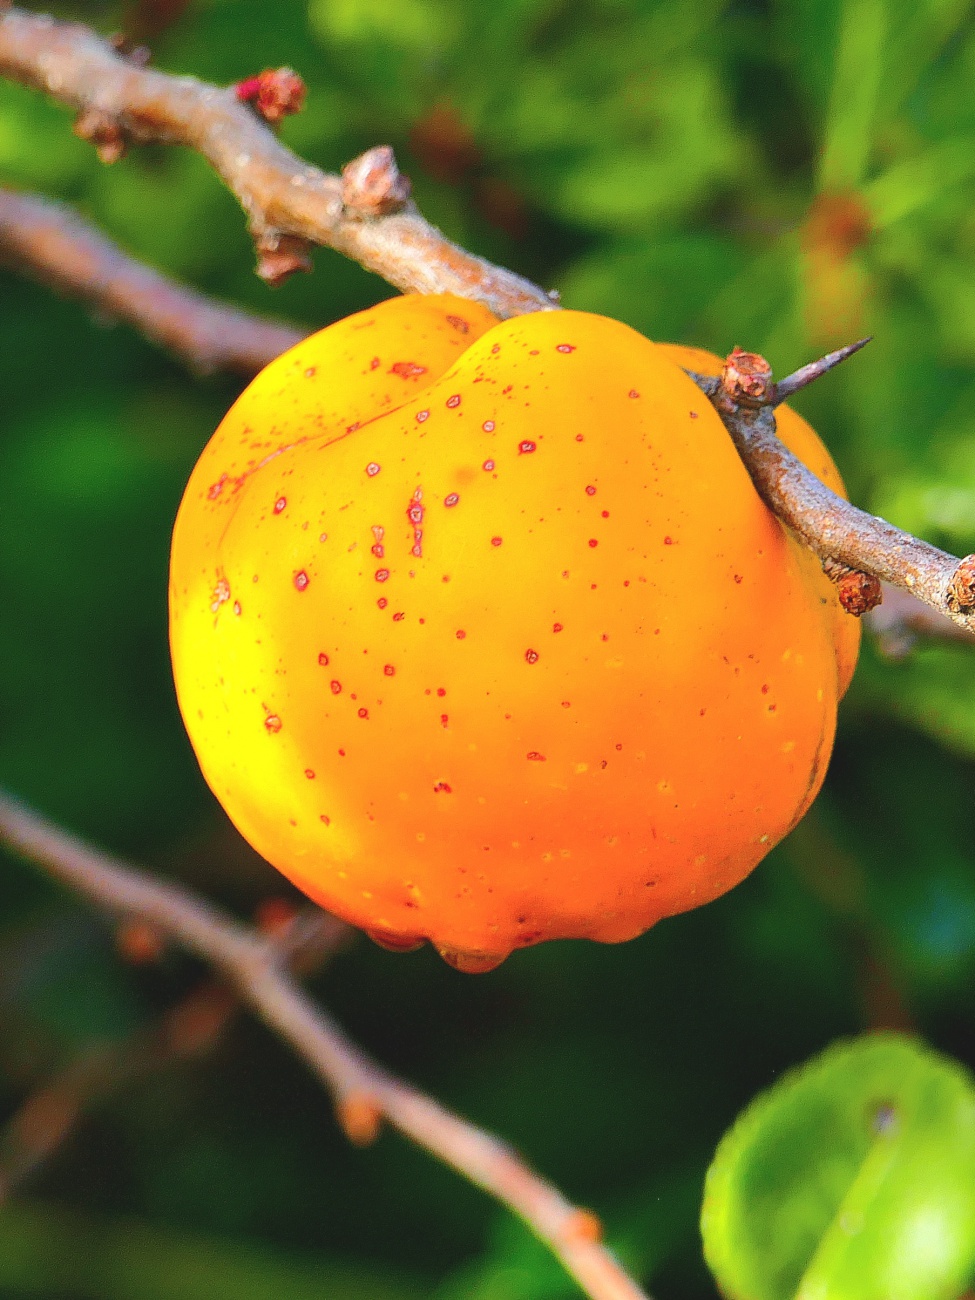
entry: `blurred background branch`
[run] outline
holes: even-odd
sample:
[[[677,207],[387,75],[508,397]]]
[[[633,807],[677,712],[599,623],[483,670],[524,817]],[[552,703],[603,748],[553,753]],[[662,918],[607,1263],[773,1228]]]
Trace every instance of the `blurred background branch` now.
[[[125,916],[141,918],[190,948],[219,971],[268,1026],[299,1052],[332,1093],[340,1122],[351,1140],[366,1145],[376,1138],[382,1118],[520,1215],[541,1240],[548,1245],[592,1300],[647,1300],[643,1292],[601,1243],[602,1228],[595,1216],[570,1204],[561,1193],[527,1166],[507,1144],[468,1123],[379,1067],[347,1039],[337,1025],[298,988],[281,964],[288,951],[259,938],[199,898],[104,856],[0,792],[0,841],[101,906]],[[70,1071],[70,1077],[43,1091],[14,1122],[18,1137],[37,1122],[37,1111],[58,1111],[56,1119],[47,1123],[55,1142],[71,1119],[78,1092],[103,1084],[111,1061],[93,1055]],[[40,1142],[21,1159],[41,1158],[48,1144]],[[217,1014],[222,1019],[230,1009],[223,1007]]]
[[[0,188],[0,259],[18,271],[30,273],[57,291],[78,297],[108,316],[130,323],[203,375],[225,370],[248,378],[304,336],[304,331],[220,304],[133,259],[61,203]]]

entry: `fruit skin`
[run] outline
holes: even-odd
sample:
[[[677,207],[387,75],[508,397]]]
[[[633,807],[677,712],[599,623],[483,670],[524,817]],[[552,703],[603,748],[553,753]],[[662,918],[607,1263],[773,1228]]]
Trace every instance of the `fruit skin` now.
[[[796,822],[818,792],[832,745],[837,701],[854,665],[859,627],[841,611],[829,580],[760,501],[717,414],[678,364],[714,368],[707,354],[655,345],[618,322],[579,312],[540,313],[497,324],[483,308],[448,296],[398,298],[325,329],[268,366],[228,413],[193,471],[174,530],[170,591],[172,656],[181,710],[206,779],[244,837],[313,899],[395,948],[430,939],[460,969],[490,969],[515,948],[564,936],[618,942],[731,889]],[[807,462],[839,486],[832,462],[808,426],[787,415],[781,432]]]

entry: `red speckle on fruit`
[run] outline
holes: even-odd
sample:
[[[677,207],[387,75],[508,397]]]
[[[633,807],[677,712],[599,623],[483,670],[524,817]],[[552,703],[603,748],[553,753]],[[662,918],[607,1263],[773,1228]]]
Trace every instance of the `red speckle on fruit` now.
[[[532,664],[536,663],[538,661],[539,655],[537,651],[529,648],[525,652],[524,657],[527,663]]]
[[[274,502],[273,511],[274,514],[279,514],[286,508],[287,502],[285,497],[281,496]]]
[[[281,731],[282,725],[282,720],[277,714],[268,714],[264,720],[265,729],[270,733],[275,734]]]
[[[333,679],[330,683],[331,692],[336,695],[342,692],[342,685],[339,680]]]
[[[484,432],[493,432],[495,428],[495,421],[490,419],[483,421],[482,428]]]
[[[461,396],[458,394],[454,394],[447,399],[446,404],[447,407],[452,409],[458,407],[461,402]]]
[[[537,444],[533,441],[529,440],[524,440],[518,444],[518,450],[519,454],[530,454],[535,452]]]
[[[394,374],[404,379],[408,379],[415,378],[426,373],[427,368],[415,362],[405,361],[393,363],[390,369],[389,373]]]
[[[456,493],[451,493],[446,496],[444,500],[444,505],[447,507],[453,507],[459,502],[459,495]]]
[[[390,571],[384,567],[375,571],[374,577],[376,581],[381,583],[387,581],[390,575]]]
[[[537,751],[529,751],[526,756],[529,761],[542,762],[548,761],[544,755]]]
[[[428,418],[431,412],[427,409],[416,412],[415,419],[417,423],[424,423]]]
[[[564,343],[556,346],[556,350],[560,353],[567,354],[575,351],[575,345],[574,345]]]
[[[318,664],[321,666],[328,666],[329,662],[330,662],[328,654],[323,652],[318,655]]]
[[[293,584],[298,591],[302,591],[306,590],[309,584],[309,576],[303,569],[294,574],[293,579]]]

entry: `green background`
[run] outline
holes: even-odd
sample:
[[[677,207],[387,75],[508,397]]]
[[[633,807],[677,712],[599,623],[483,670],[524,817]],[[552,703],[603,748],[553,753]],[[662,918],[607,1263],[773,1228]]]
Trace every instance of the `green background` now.
[[[296,151],[332,171],[373,143],[392,143],[425,214],[465,246],[561,291],[565,305],[612,314],[656,338],[764,351],[779,374],[868,331],[871,347],[797,402],[828,442],[856,502],[962,555],[975,548],[975,24],[972,4],[958,0],[217,0],[91,3],[54,11],[149,38],[157,66],[226,83],[286,63],[308,81],[308,108],[281,131]],[[971,833],[975,748],[975,656],[968,647],[928,644],[890,661],[867,639],[823,795],[795,834],[731,895],[620,948],[568,942],[522,952],[489,977],[462,977],[428,951],[398,957],[357,941],[312,984],[352,1034],[390,1066],[515,1144],[574,1199],[604,1216],[611,1244],[663,1300],[714,1297],[696,1229],[704,1174],[718,1139],[750,1097],[838,1036],[877,1026],[911,1026],[944,1052],[975,1066],[975,874]],[[168,667],[164,605],[169,531],[187,472],[238,387],[226,378],[198,380],[132,332],[0,270],[0,782],[74,829],[196,887],[245,916],[285,884],[238,842],[201,781],[179,723]],[[381,1300],[531,1300],[579,1294],[524,1230],[485,1197],[392,1134],[365,1151],[348,1147],[310,1073],[261,1027],[244,1017],[210,1054],[150,1071],[90,1107],[67,1141],[0,1212],[0,1297]],[[139,257],[228,300],[316,327],[390,295],[389,286],[324,249],[314,271],[271,293],[255,276],[242,214],[198,156],[150,146],[107,169],[70,130],[70,116],[27,91],[0,83],[0,182],[65,198]],[[23,863],[4,858],[0,872],[0,1115],[9,1115],[71,1061],[150,1025],[204,976],[178,952],[144,968],[119,960],[109,925]]]

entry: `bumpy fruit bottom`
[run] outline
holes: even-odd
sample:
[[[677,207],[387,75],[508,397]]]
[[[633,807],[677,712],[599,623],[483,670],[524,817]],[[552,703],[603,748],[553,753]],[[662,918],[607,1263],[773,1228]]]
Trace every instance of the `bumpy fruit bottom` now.
[[[832,746],[837,701],[853,670],[859,637],[814,558],[792,540],[760,501],[716,413],[680,367],[715,370],[709,354],[654,344],[616,321],[576,312],[539,313],[499,324],[480,306],[446,296],[397,298],[323,330],[268,366],[228,413],[195,467],[176,521],[171,568],[171,640],[177,691],[188,731],[208,783],[246,839],[311,897],[397,951],[428,940],[459,970],[490,970],[514,949],[559,937],[618,942],[730,890],[800,818],[818,791]],[[794,451],[835,488],[842,488],[825,448],[798,416],[783,411],[779,429]]]

